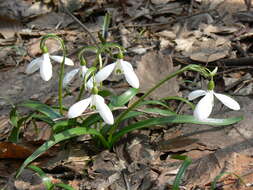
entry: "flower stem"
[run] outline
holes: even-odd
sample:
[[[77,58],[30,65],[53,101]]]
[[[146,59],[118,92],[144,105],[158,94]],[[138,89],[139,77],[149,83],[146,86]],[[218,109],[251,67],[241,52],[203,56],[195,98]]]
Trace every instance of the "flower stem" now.
[[[155,90],[165,83],[167,81],[173,78],[179,74],[180,74],[188,70],[198,71],[198,72],[202,71],[203,68],[202,67],[197,65],[191,64],[169,75],[159,82],[153,87],[150,89],[142,96],[136,101],[126,110],[120,114],[114,124],[109,131],[109,134],[108,141],[111,149],[112,145],[113,147],[112,141],[112,137],[117,128],[118,128],[119,124],[126,114],[127,114],[132,110],[142,101],[148,96]]]
[[[63,50],[63,60],[60,66],[59,78],[58,89],[58,94],[59,110],[60,114],[64,115],[63,114],[63,100],[62,102],[63,96],[63,86],[64,70],[64,66],[66,54],[66,49],[63,40],[61,38],[54,34],[50,34],[43,36],[41,42],[40,41],[40,46],[41,50],[45,49],[45,43],[47,39],[51,38],[56,40],[60,42],[62,50]]]

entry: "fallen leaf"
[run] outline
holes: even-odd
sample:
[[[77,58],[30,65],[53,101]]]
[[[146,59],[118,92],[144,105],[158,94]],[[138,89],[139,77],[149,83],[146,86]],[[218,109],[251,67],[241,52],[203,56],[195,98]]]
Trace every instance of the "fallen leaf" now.
[[[33,151],[28,148],[21,145],[16,144],[9,142],[0,142],[0,159],[6,159],[10,158],[19,159],[24,159],[31,155]]]
[[[192,50],[193,43],[195,42],[195,38],[191,37],[192,38],[188,37],[190,38],[179,38],[175,40],[176,46],[177,47],[175,47],[177,51],[183,51],[188,52]]]
[[[45,15],[39,17],[32,21],[28,23],[28,26],[31,27],[39,29],[52,28],[56,28],[59,24],[60,28],[64,28],[73,22],[73,19],[64,13],[58,13],[52,12]]]
[[[18,33],[22,28],[22,24],[17,20],[10,18],[6,16],[0,16],[0,32],[5,39],[13,38],[17,32]]]
[[[155,86],[159,81],[163,79],[170,74],[180,68],[178,67],[174,67],[170,57],[159,52],[158,53],[154,52],[150,52],[146,54],[145,54],[138,63],[137,69],[136,73],[139,78],[140,82],[140,92],[146,93],[151,87]],[[158,99],[163,98],[169,96],[176,96],[180,94],[178,91],[179,89],[178,79],[177,78],[173,78],[166,83],[162,86],[154,91],[149,97],[153,99]]]
[[[217,36],[217,39],[204,39],[203,37],[203,41],[198,44],[196,43],[190,54],[190,58],[193,60],[206,63],[215,61],[225,57],[229,55],[230,45],[230,41],[226,40],[223,38],[218,38]]]

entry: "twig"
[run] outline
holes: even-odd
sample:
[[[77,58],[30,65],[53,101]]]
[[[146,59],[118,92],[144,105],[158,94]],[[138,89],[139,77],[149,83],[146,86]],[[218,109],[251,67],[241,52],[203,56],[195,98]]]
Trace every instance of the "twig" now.
[[[65,7],[61,0],[59,0],[61,5],[66,13],[73,19],[83,28],[85,32],[87,32],[90,37],[96,46],[97,46],[98,43],[97,42],[94,36],[93,35],[85,25],[77,18]]]

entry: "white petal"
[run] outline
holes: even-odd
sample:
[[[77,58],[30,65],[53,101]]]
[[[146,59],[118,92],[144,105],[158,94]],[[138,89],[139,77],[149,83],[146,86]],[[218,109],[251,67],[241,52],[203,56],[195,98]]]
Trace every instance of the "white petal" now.
[[[52,66],[51,62],[49,58],[49,54],[48,53],[44,53],[46,54],[43,54],[43,60],[41,64],[40,65],[40,74],[43,80],[47,81],[51,79],[52,75]]]
[[[101,69],[95,76],[95,80],[98,84],[99,83],[103,81],[108,78],[113,71],[116,65],[116,63],[111,63],[113,64],[110,64]]]
[[[91,102],[91,97],[88,98],[83,100],[82,100],[78,102],[71,106],[68,112],[68,118],[74,118],[80,116],[87,108]]]
[[[38,70],[40,67],[41,62],[42,64],[43,58],[44,57],[40,57],[38,58],[37,58],[32,61],[31,61],[27,67],[25,72],[27,73],[25,74],[31,74]]]
[[[121,65],[124,64],[126,65],[133,70],[134,70],[132,64],[128,62],[121,59],[119,60]]]
[[[201,96],[202,96],[206,95],[206,91],[202,90],[196,90],[192,92],[188,95],[188,98],[190,101],[195,99]]]
[[[129,63],[124,61],[122,63],[121,61],[121,66],[124,73],[125,77],[127,81],[131,86],[135,88],[139,88],[139,80],[132,67],[131,67],[127,64],[125,63]]]
[[[239,110],[240,108],[240,107],[239,103],[235,101],[235,100],[230,97],[229,96],[217,93],[214,93],[214,94],[224,105],[233,110]]]
[[[89,90],[91,90],[93,87],[93,79],[91,77],[91,80],[90,78],[86,84],[86,88]]]
[[[94,105],[96,106],[96,110],[98,111],[100,115],[107,124],[111,125],[115,122],[114,121],[113,115],[110,109],[104,102],[104,101],[103,97],[102,97],[98,95],[94,95]]]
[[[63,88],[64,88],[73,80],[75,76],[79,71],[79,69],[76,69],[72,70],[65,75],[63,81]]]
[[[50,58],[59,63],[62,63],[63,59],[63,56],[50,56]],[[66,57],[65,58],[65,64],[64,62],[65,65],[74,66],[74,62],[70,59]]]
[[[84,78],[88,69],[86,66],[81,66],[81,71],[80,69],[81,73],[82,78]]]
[[[204,119],[208,118],[212,111],[214,97],[213,96],[213,92],[207,92],[205,96],[199,101],[194,111],[194,117],[195,117],[200,120],[204,120]]]

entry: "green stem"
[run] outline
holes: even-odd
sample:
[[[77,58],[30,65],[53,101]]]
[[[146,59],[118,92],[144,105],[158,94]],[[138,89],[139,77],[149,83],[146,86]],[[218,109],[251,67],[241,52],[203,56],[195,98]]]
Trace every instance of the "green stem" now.
[[[85,87],[85,77],[82,82],[82,85],[77,99],[76,102],[80,101],[84,91]]]
[[[40,46],[41,50],[43,50],[44,49],[46,40],[50,38],[54,39],[60,42],[62,50],[63,50],[63,60],[60,67],[59,77],[58,92],[59,111],[61,115],[62,114],[63,116],[63,86],[64,70],[64,66],[66,54],[66,49],[63,40],[59,37],[53,34],[49,34],[45,36],[44,35],[41,41]]]
[[[112,141],[112,137],[114,133],[119,125],[119,124],[126,114],[127,114],[132,110],[142,101],[148,96],[155,90],[158,88],[167,81],[171,79],[179,74],[180,74],[188,70],[198,71],[199,72],[203,70],[203,67],[197,65],[191,64],[193,65],[189,65],[169,75],[165,78],[159,82],[147,92],[140,98],[136,101],[126,110],[120,114],[114,124],[109,131],[109,135],[108,140],[110,147],[111,148],[113,144],[111,143]]]
[[[64,70],[65,56],[65,52],[64,55],[64,57],[60,67],[59,80],[58,89],[59,87],[58,93],[58,97],[60,113],[61,114],[63,115],[63,86]]]

